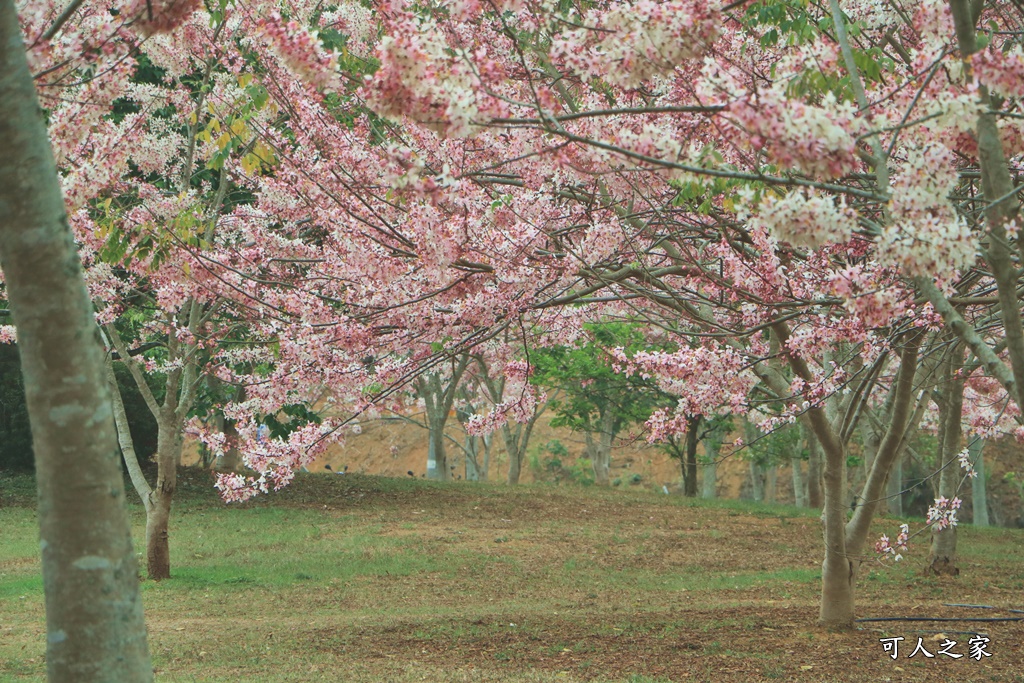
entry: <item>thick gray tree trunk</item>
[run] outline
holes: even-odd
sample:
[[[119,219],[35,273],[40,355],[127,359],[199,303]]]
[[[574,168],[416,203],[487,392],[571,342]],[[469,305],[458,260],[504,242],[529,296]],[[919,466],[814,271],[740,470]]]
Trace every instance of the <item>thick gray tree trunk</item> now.
[[[100,340],[65,211],[53,158],[26,58],[16,9],[12,0],[0,0],[0,138],[4,145],[4,158],[0,166],[0,262],[17,331],[27,404],[33,436],[39,499],[40,541],[47,624],[46,663],[50,682],[149,681],[153,680],[115,430]]]

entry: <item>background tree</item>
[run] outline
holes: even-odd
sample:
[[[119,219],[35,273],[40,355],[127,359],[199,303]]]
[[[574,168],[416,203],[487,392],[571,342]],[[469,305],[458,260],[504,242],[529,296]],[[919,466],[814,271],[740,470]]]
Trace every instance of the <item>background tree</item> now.
[[[647,345],[639,328],[629,324],[612,322],[588,325],[589,338],[570,346],[555,346],[539,349],[531,355],[534,383],[558,390],[563,396],[548,403],[556,416],[551,423],[553,427],[566,426],[585,435],[586,443],[586,457],[591,461],[596,485],[608,486],[612,446],[617,435],[630,424],[640,423],[648,418],[660,399],[655,384],[638,376],[628,377],[615,371],[609,350],[620,346],[631,352]]]

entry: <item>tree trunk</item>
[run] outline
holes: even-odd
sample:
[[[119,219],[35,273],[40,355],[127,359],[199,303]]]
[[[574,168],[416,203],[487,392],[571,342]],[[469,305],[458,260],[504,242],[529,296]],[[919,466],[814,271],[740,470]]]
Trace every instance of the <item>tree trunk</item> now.
[[[886,489],[887,509],[890,514],[901,518],[903,514],[902,494],[903,486],[903,463],[906,451],[904,447],[901,447],[889,476]]]
[[[614,422],[614,415],[610,411],[602,413],[599,417],[599,428],[598,437],[595,442],[590,432],[587,433],[588,450],[591,460],[596,484],[600,486],[608,486],[610,482],[610,464],[611,458],[610,454],[614,436],[613,426]]]
[[[124,464],[136,492],[148,513],[151,502],[151,497],[152,490],[145,478],[139,463],[122,398],[113,367],[112,355],[107,354],[105,360],[107,374],[111,395],[111,402],[114,415],[114,420]]]
[[[508,449],[509,465],[509,469],[507,477],[507,484],[512,485],[517,485],[521,476],[522,458],[522,454],[518,448]]]
[[[147,578],[157,581],[170,578],[169,529],[169,520],[173,497],[176,487],[176,473],[181,450],[181,431],[171,417],[162,419],[158,426],[158,444],[157,455],[158,471],[157,482],[150,497],[151,505],[147,507],[146,541],[147,569]]]
[[[493,442],[493,434],[486,434],[480,438],[483,445],[484,453],[482,462],[478,462],[478,478],[483,481],[487,481],[489,477],[489,466],[491,457]]]
[[[218,472],[235,473],[242,471],[243,467],[241,452],[238,447],[239,437],[235,420],[229,419],[225,419],[221,414],[220,419],[222,423],[222,430],[226,438],[226,443],[223,452],[217,456],[213,464],[213,469]]]
[[[855,565],[847,555],[845,526],[847,508],[845,503],[846,487],[846,453],[840,441],[836,440],[828,448],[824,448],[825,469],[823,478],[825,503],[823,512],[825,555],[822,566],[822,583],[819,622],[830,628],[851,628],[854,616],[854,593]]]
[[[956,349],[951,350],[941,393],[940,426],[942,433],[939,453],[940,457],[939,496],[951,500],[955,495],[962,473],[957,461],[961,449],[963,401],[965,378],[959,373],[963,365],[963,346],[957,345]],[[933,527],[931,549],[926,573],[958,575],[959,569],[956,564],[957,526],[950,526],[941,529]]]
[[[428,418],[428,444],[427,477],[431,479],[444,480],[449,479],[449,471],[444,444],[444,434],[445,418]]]
[[[717,497],[717,461],[719,457],[722,440],[722,434],[718,427],[709,433],[704,439],[705,461],[702,474],[703,476],[701,497],[705,499],[711,499]]]
[[[979,438],[974,438],[969,445],[969,455],[977,476],[972,479],[972,500],[973,522],[974,526],[990,526],[990,521],[987,500],[987,485],[983,451],[986,440]]]
[[[467,435],[465,441],[465,479],[468,481],[478,481],[480,476],[479,473],[479,467],[477,459],[478,453],[478,441],[477,437],[471,435]]]
[[[697,448],[699,441],[699,435],[698,431],[702,419],[698,416],[689,420],[686,437],[686,442],[685,459],[683,463],[684,495],[688,497],[696,497],[697,493]]]
[[[809,508],[816,510],[822,509],[823,505],[822,474],[822,451],[820,443],[811,429],[805,429],[805,434],[808,446],[807,497]]]
[[[152,681],[152,676],[116,435],[98,331],[71,232],[68,227],[58,178],[27,60],[14,2],[0,0],[0,138],[4,143],[4,161],[0,165],[0,267],[4,273],[6,293],[17,330],[26,399],[33,436],[39,504],[40,543],[46,611],[46,661],[49,681]]]
[[[798,507],[806,507],[806,494],[805,485],[802,468],[802,462],[800,458],[795,457],[790,460],[792,471],[792,479],[794,494],[794,505]]]

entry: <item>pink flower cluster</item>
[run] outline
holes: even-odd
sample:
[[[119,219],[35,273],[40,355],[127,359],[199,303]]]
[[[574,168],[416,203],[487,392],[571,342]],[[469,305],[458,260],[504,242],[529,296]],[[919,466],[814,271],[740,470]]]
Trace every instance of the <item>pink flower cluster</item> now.
[[[363,91],[368,103],[381,115],[393,118],[410,117],[427,127],[448,136],[464,137],[477,131],[476,125],[483,120],[506,113],[507,107],[501,100],[488,96],[485,89],[504,80],[504,70],[483,44],[469,51],[449,44],[448,37],[435,22],[403,13],[391,22],[390,31],[379,43],[376,52],[381,66],[373,76],[367,76]]]
[[[476,436],[483,436],[493,433],[509,422],[527,423],[531,418],[538,405],[545,400],[545,396],[528,383],[533,368],[524,361],[511,361],[504,366],[505,381],[504,394],[511,397],[495,404],[487,413],[472,415],[465,425],[466,433]]]
[[[287,69],[301,80],[324,92],[334,92],[341,88],[341,78],[337,71],[338,63],[337,55],[325,50],[322,42],[307,29],[294,21],[285,21],[277,10],[269,13],[261,22],[261,27],[271,43],[275,52]]]
[[[943,496],[936,499],[933,505],[929,507],[927,518],[928,523],[933,526],[935,531],[940,531],[944,529],[957,526],[957,512],[961,506],[962,502],[960,498],[956,497],[948,499]]]
[[[846,206],[845,199],[841,198],[837,201],[814,190],[796,190],[780,198],[773,194],[767,194],[759,204],[757,214],[751,218],[751,224],[760,224],[770,231],[778,240],[788,242],[792,245],[814,249],[828,243],[842,243],[848,241],[857,227],[857,216],[855,211]]]
[[[655,378],[661,390],[680,397],[673,416],[665,412],[655,413],[648,424],[652,440],[658,440],[685,429],[685,417],[697,415],[708,415],[746,412],[746,397],[758,381],[742,355],[729,348],[712,349],[701,347],[673,352],[638,352],[631,357],[621,347],[610,350],[610,354],[615,362],[614,368],[628,376],[636,374],[644,378]]]
[[[858,317],[866,329],[873,329],[888,326],[912,308],[913,298],[911,293],[888,278],[884,271],[861,264],[857,264],[838,270],[830,275],[829,279],[833,292],[844,299],[844,307]]]
[[[730,105],[729,110],[738,125],[745,129],[749,135],[749,144],[756,150],[763,150],[772,162],[784,169],[791,169],[812,177],[836,178],[861,168],[855,136],[863,131],[864,124],[856,115],[856,108],[851,102],[838,102],[831,92],[823,97],[821,106],[810,105],[787,97],[782,83],[773,87],[758,91]]]
[[[975,76],[980,83],[986,86],[992,91],[1006,97],[1021,98],[1024,94],[1024,50],[1018,45],[1006,52],[991,44],[987,49],[973,55],[971,62]]]
[[[907,552],[907,542],[909,538],[909,524],[901,524],[899,533],[894,544],[891,544],[889,537],[883,534],[875,546],[875,551],[880,554],[892,556],[893,561],[896,562],[902,559],[902,553]]]
[[[957,212],[947,197],[958,182],[955,154],[938,141],[921,146],[908,149],[906,160],[894,175],[890,208],[893,221],[883,228],[878,242],[880,258],[885,262],[900,266],[910,275],[946,276],[974,262],[977,250],[976,240],[967,223]]]
[[[591,78],[599,78],[614,85],[629,89],[635,88],[656,75],[670,73],[686,60],[700,58],[721,31],[721,15],[716,5],[702,0],[640,0],[633,3],[612,3],[612,8],[606,11],[572,18],[588,27],[565,32],[552,41],[552,55],[578,73]]]

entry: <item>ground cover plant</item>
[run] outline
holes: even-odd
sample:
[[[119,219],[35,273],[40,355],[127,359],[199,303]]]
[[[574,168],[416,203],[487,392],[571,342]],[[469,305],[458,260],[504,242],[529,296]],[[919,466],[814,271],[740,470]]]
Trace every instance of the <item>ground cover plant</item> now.
[[[181,682],[262,681],[459,681],[660,683],[696,680],[793,681],[1012,681],[1024,650],[1018,622],[863,622],[852,632],[829,632],[814,625],[820,578],[820,524],[816,511],[735,501],[699,501],[645,492],[534,485],[513,489],[485,483],[441,483],[360,476],[303,475],[284,493],[226,507],[209,489],[210,473],[188,469],[181,478],[181,504],[172,542],[180,567],[172,579],[141,584],[157,680]],[[962,528],[962,576],[921,579],[924,556],[865,570],[860,594],[863,616],[1003,617],[1008,611],[943,607],[950,602],[1019,608],[1024,576],[1019,530]],[[45,675],[42,605],[31,482],[16,490],[6,478],[0,521],[0,681],[42,681]],[[928,651],[937,654],[940,629],[966,654],[970,628],[989,634],[991,658],[908,657],[920,634]],[[904,636],[896,661],[885,654],[879,638]],[[143,533],[145,513],[137,503],[131,513],[136,540]]]

